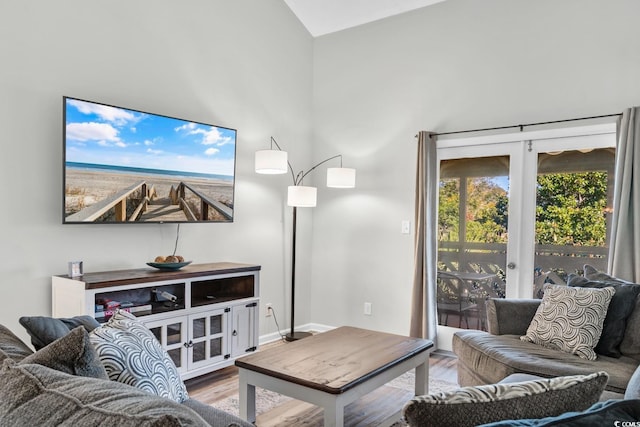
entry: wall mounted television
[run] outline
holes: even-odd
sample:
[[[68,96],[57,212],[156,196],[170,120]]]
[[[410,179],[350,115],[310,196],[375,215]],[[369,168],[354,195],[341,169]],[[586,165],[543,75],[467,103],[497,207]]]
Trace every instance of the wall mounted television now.
[[[93,223],[108,224],[140,223],[233,222],[234,212],[235,166],[237,130],[233,129],[64,96],[63,101],[64,123],[63,224]]]

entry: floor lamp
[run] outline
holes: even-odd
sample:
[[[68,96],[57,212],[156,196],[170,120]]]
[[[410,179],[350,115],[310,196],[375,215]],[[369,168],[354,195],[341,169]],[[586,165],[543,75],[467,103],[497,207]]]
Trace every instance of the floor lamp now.
[[[287,152],[282,150],[273,137],[271,137],[271,146],[269,150],[260,150],[255,153],[255,172],[262,174],[284,174],[290,171],[293,185],[288,187],[287,204],[293,208],[292,217],[292,249],[291,272],[291,308],[290,331],[285,337],[287,341],[294,341],[309,336],[309,332],[296,332],[294,319],[295,314],[296,239],[297,217],[297,207],[315,207],[317,199],[317,188],[303,185],[303,179],[314,170],[323,164],[340,157],[340,168],[327,168],[327,187],[338,188],[355,188],[355,169],[342,167],[342,154],[330,157],[318,163],[307,171],[301,171],[296,174],[288,159]]]

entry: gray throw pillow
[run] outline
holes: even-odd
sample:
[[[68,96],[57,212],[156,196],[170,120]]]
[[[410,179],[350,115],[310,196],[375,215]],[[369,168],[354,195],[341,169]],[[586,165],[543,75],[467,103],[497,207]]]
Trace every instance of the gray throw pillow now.
[[[97,378],[105,380],[109,379],[105,370],[95,350],[90,342],[88,334],[84,328],[80,326],[74,329],[66,335],[33,354],[23,359],[20,363],[34,363],[49,367],[53,369],[73,375]]]
[[[605,272],[598,270],[589,264],[585,264],[583,267],[584,275],[587,279],[596,281],[600,281],[612,283],[627,284],[634,284],[634,283],[623,279],[617,278]]]
[[[68,318],[55,318],[43,316],[24,316],[19,319],[20,324],[26,329],[31,338],[32,345],[38,350],[67,334],[71,330],[79,326],[83,326],[89,332],[100,325],[92,316],[85,315]]]
[[[88,426],[148,427],[209,426],[200,416],[190,409],[173,401],[155,396],[121,383],[91,378],[74,376],[37,364],[20,364],[7,360],[0,371],[0,425],[16,427],[51,426],[69,427]]]
[[[624,337],[620,345],[620,350],[622,354],[640,361],[640,328],[636,327],[630,327],[626,329]],[[640,325],[640,296],[638,296],[634,309],[627,320],[627,325]]]
[[[453,391],[415,397],[403,407],[403,416],[410,426],[434,427],[449,426],[463,427],[480,425],[506,419],[538,418],[556,416],[569,411],[581,411],[587,409],[598,400],[608,380],[608,376],[604,371],[588,375],[579,375],[512,383],[465,387]]]
[[[119,309],[106,323],[90,332],[90,339],[110,379],[136,387],[159,396],[168,398],[180,403],[188,399],[187,390],[173,361],[150,330],[133,315]]]
[[[611,286],[601,289],[546,285],[542,301],[527,330],[526,334],[520,339],[554,349],[574,354],[588,360],[596,360],[597,356],[594,349],[600,338],[608,307],[615,290]]]
[[[621,283],[617,281],[601,281],[584,277],[578,276],[574,274],[569,274],[567,282],[567,286],[594,288],[614,287],[615,293],[611,300],[604,322],[601,337],[594,349],[596,353],[612,357],[619,358],[622,354],[619,347],[624,337],[627,324],[627,320],[635,308],[636,299],[640,293],[640,285],[631,283]]]
[[[625,330],[624,336],[619,348],[622,355],[631,357],[640,360],[640,328],[630,328]],[[584,276],[590,280],[594,280],[613,283],[636,285],[637,284],[612,276],[593,267],[585,263],[584,268]],[[627,320],[627,324],[634,325],[640,324],[640,296],[635,301],[636,305]]]
[[[10,330],[4,326],[0,324],[0,364],[4,359],[9,358],[15,361],[20,361],[34,352],[19,338]]]

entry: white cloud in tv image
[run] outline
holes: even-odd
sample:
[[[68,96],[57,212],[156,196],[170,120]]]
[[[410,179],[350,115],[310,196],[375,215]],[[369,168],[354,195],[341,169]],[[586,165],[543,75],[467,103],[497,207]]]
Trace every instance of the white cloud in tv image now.
[[[207,222],[233,222],[236,141],[237,131],[233,129],[107,105],[64,96],[64,189],[64,223]]]

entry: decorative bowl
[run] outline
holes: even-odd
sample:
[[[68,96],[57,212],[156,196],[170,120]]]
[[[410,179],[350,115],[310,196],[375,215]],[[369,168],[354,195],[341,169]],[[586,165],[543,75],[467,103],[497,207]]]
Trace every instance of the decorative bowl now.
[[[186,261],[184,262],[171,263],[167,263],[147,262],[146,264],[152,267],[162,270],[178,270],[185,266],[190,264],[193,261]]]

